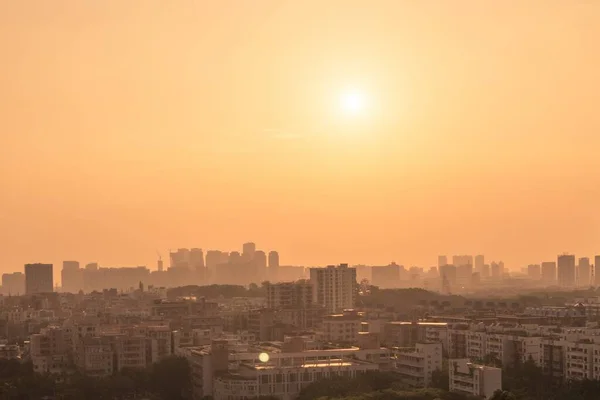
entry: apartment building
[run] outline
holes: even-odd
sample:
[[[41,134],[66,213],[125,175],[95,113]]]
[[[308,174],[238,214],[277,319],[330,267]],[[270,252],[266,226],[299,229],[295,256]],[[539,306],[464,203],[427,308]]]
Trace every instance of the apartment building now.
[[[442,369],[442,362],[443,356],[441,343],[433,343],[417,343],[414,348],[394,348],[393,352],[395,356],[395,369],[402,377],[404,382],[408,383],[412,386],[417,387],[430,387],[432,380],[432,375],[434,371]]]
[[[467,359],[451,359],[449,362],[449,387],[450,391],[476,396],[481,396],[487,399],[491,397],[495,391],[502,389],[502,370],[499,368],[491,367],[472,363]]]
[[[66,339],[65,331],[61,328],[52,326],[42,329],[39,334],[34,334],[30,336],[30,356],[32,361],[34,372],[42,374],[60,374],[69,368],[70,361],[69,356],[69,349]]]
[[[112,375],[115,369],[114,367],[112,341],[111,337],[106,336],[100,337],[85,336],[77,340],[75,344],[74,357],[74,363],[76,368],[87,375],[95,377],[102,377]]]
[[[361,327],[361,317],[356,310],[346,310],[341,314],[333,314],[324,317],[322,322],[323,328],[323,333],[322,340],[327,342],[342,343],[355,343],[358,341],[358,337]]]
[[[313,303],[324,307],[327,313],[337,313],[347,309],[354,308],[357,294],[356,268],[349,268],[347,264],[342,264],[338,266],[329,266],[325,268],[310,268],[310,282],[313,288]]]
[[[267,308],[277,309],[284,308],[309,308],[313,307],[313,287],[310,281],[304,280],[294,282],[270,283],[266,286],[267,292]]]
[[[445,352],[448,345],[448,323],[427,322],[390,321],[384,324],[383,330],[382,341],[385,346],[392,347],[414,347],[417,342],[438,342],[442,343]]]
[[[117,364],[113,367],[117,370],[121,370],[124,368],[145,368],[147,365],[146,338],[142,336],[135,336],[119,335],[114,338],[113,348],[114,350],[114,359]]]

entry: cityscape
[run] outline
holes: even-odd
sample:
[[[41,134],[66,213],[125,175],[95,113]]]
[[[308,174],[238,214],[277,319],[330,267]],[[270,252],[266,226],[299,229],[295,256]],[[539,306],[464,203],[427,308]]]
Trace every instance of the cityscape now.
[[[600,400],[600,156],[600,0],[415,0],[0,0],[0,400]]]
[[[242,285],[283,282],[311,279],[311,267],[280,265],[279,252],[257,250],[254,242],[243,243],[242,251],[230,251],[208,250],[205,255],[201,248],[182,248],[169,252],[169,261],[167,268],[160,255],[153,270],[145,266],[129,267],[103,267],[95,262],[83,265],[76,261],[64,261],[60,273],[60,286],[55,278],[53,264],[25,264],[24,272],[3,273],[0,291],[3,295],[28,295],[55,291],[73,293],[99,291],[109,288],[127,292],[137,289],[140,283],[148,287],[164,288],[191,285]],[[413,266],[408,268],[392,262],[384,266],[353,265],[358,283],[364,280],[382,289],[406,288],[422,288],[446,294],[475,294],[479,292],[489,293],[498,290],[503,294],[507,291],[554,287],[564,289],[600,287],[600,255],[594,256],[592,265],[590,258],[565,253],[557,256],[556,261],[546,261],[517,269],[509,270],[502,261],[493,261],[488,264],[484,255],[470,255],[438,256],[437,265],[427,268]]]
[[[132,370],[144,371],[167,362],[170,369],[188,371],[176,381],[178,386],[132,388],[126,396],[155,396],[152,390],[192,399],[311,398],[313,391],[328,393],[328,382],[338,380],[388,380],[392,386],[426,396],[450,394],[466,399],[497,398],[507,392],[507,377],[528,365],[555,380],[574,383],[600,379],[600,341],[600,294],[596,268],[600,260],[560,253],[556,259],[509,272],[502,261],[486,263],[485,255],[438,256],[438,265],[428,269],[398,265],[374,266],[340,264],[309,268],[281,265],[278,251],[258,251],[255,242],[244,243],[241,252],[181,248],[170,252],[168,267],[159,256],[154,270],[143,267],[106,268],[92,262],[82,267],[78,261],[64,261],[60,271],[61,285],[56,285],[53,264],[25,264],[24,271],[2,275],[0,360],[28,362],[36,376],[56,377],[82,374],[92,380],[129,377]],[[550,396],[543,389],[536,396]]]

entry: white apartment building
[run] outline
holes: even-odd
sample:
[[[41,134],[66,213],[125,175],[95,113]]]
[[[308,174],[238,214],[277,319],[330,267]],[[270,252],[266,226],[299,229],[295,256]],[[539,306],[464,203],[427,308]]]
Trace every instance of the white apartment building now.
[[[356,268],[349,268],[347,264],[342,264],[338,266],[329,266],[325,268],[310,268],[310,280],[313,290],[313,303],[324,307],[327,313],[337,313],[346,309],[350,309],[354,308],[357,293]]]
[[[394,354],[396,359],[395,366],[397,372],[402,375],[404,381],[415,387],[430,387],[432,380],[432,373],[436,370],[442,370],[443,351],[442,344],[438,343],[417,343],[415,348],[397,348],[393,349]]]
[[[491,397],[495,391],[502,389],[502,370],[499,368],[485,366],[471,363],[468,359],[451,359],[449,362],[449,387],[450,391],[476,396],[482,396],[487,399]]]

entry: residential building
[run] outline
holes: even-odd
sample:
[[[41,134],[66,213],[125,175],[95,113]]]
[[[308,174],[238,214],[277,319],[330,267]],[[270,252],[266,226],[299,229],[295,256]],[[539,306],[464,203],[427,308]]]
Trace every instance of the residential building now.
[[[323,318],[323,340],[327,342],[352,344],[356,344],[358,340],[358,336],[361,328],[361,317],[357,311],[353,310],[344,310],[343,314],[336,314],[328,315]]]
[[[590,263],[590,259],[586,257],[583,257],[578,259],[577,278],[577,286],[582,287],[589,287],[591,283],[591,276],[592,268]]]
[[[418,342],[414,348],[397,348],[393,349],[396,359],[395,366],[397,371],[402,377],[403,382],[409,383],[412,387],[429,387],[432,382],[432,373],[437,370],[442,370],[442,344],[433,342]]]
[[[575,286],[576,279],[575,255],[563,254],[558,256],[557,267],[557,277],[559,286],[566,287],[571,287]]]
[[[541,278],[543,283],[547,285],[555,285],[557,281],[557,271],[556,262],[543,262],[541,266]]]
[[[354,308],[357,293],[356,268],[349,268],[347,264],[342,264],[338,266],[329,266],[325,268],[310,268],[310,281],[313,286],[313,302],[325,308],[326,312],[331,313],[337,313],[347,309]]]
[[[498,368],[475,364],[466,359],[451,359],[449,362],[449,385],[450,391],[461,393],[474,396],[481,396],[487,399],[493,396],[494,392],[502,389],[502,370]]]
[[[53,264],[25,264],[25,293],[29,295],[45,293],[50,293],[54,291],[53,282]]]
[[[267,308],[275,309],[302,308],[309,308],[313,307],[313,287],[310,281],[304,280],[293,282],[269,283],[266,288],[267,292]]]

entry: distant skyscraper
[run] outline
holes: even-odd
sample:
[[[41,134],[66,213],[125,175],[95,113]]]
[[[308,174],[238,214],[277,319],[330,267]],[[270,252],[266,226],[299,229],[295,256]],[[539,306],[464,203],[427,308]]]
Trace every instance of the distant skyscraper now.
[[[558,284],[563,287],[571,287],[575,286],[576,271],[575,262],[575,255],[564,254],[558,256],[557,268]]]
[[[452,290],[456,289],[457,281],[457,267],[453,265],[447,265],[440,266],[439,269],[440,277],[443,290],[446,293],[451,293]]]
[[[217,250],[209,250],[206,254],[206,266],[209,270],[213,270],[216,269],[217,265],[222,264],[223,262],[222,252]]]
[[[595,257],[594,266],[594,286],[600,286],[600,255],[596,255]]]
[[[162,258],[159,257],[158,261],[157,262],[157,269],[160,273],[161,272],[164,270],[164,264]]]
[[[372,267],[371,271],[372,273],[372,277],[371,281],[372,285],[376,286],[383,289],[394,288],[399,287],[400,283],[400,266],[394,263],[387,266]]]
[[[555,285],[557,280],[557,271],[556,262],[543,262],[541,266],[541,270],[542,280],[546,285]]]
[[[443,266],[448,265],[448,261],[447,256],[443,255],[439,255],[441,256],[438,256],[438,268]]]
[[[279,256],[278,252],[274,251],[270,251],[269,253],[268,260],[268,265],[271,269],[271,267],[275,267],[276,268],[280,266]]]
[[[529,264],[527,268],[527,272],[529,279],[531,279],[537,281],[541,279],[541,266],[538,264]]]
[[[252,242],[248,242],[243,244],[243,248],[242,257],[245,262],[253,260],[255,252],[256,252],[256,244]]]
[[[15,272],[13,273],[6,273],[2,275],[2,294],[7,295],[25,295],[25,275],[21,272]]]
[[[64,261],[61,273],[61,284],[63,292],[76,293],[83,289],[83,272],[80,268],[79,262],[75,261]]]
[[[235,251],[229,254],[229,258],[228,260],[229,264],[234,265],[240,264],[242,262],[242,258],[239,252]]]
[[[577,285],[581,287],[586,287],[590,286],[591,282],[591,268],[590,259],[586,257],[581,257],[583,258],[579,258],[577,272]]]
[[[349,268],[347,264],[342,264],[339,266],[329,266],[325,268],[310,268],[310,281],[313,286],[313,302],[324,307],[327,313],[332,313],[340,312],[346,309],[354,308],[357,293],[356,268]]]
[[[490,265],[489,264],[485,264],[482,266],[481,273],[481,279],[489,279],[491,275],[490,269]]]
[[[170,268],[190,268],[190,253],[189,249],[184,248],[180,248],[175,252],[170,252],[170,263],[171,261]]]
[[[492,262],[490,267],[491,271],[491,278],[494,280],[499,280],[503,278],[504,274],[504,264],[501,262]]]
[[[41,264],[25,264],[25,291],[27,295],[46,293],[50,293],[54,291],[53,282],[53,264]]]
[[[259,270],[264,270],[267,266],[267,257],[264,251],[260,250],[259,250],[254,253],[254,260],[256,264],[257,268],[261,269]]]
[[[189,267],[194,270],[198,269],[203,268],[205,267],[205,263],[203,250],[199,248],[194,248],[190,250],[189,257]]]
[[[261,281],[268,280],[267,267],[267,256],[265,252],[261,250],[257,250],[254,254],[254,258],[252,263],[256,269],[257,277],[255,278]]]
[[[483,269],[483,267],[485,264],[485,259],[484,255],[476,255],[474,261],[474,271],[481,274]]]

